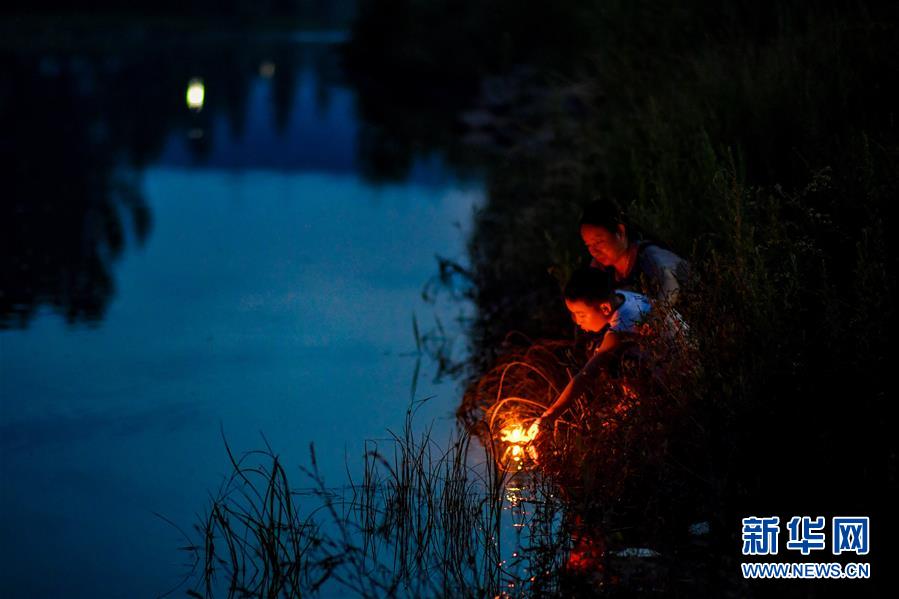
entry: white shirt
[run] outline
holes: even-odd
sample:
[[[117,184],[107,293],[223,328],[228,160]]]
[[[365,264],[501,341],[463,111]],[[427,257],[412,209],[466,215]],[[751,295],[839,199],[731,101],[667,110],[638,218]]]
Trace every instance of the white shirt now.
[[[609,331],[613,331],[623,333],[637,333],[639,325],[643,322],[651,309],[651,305],[648,299],[641,294],[616,288],[615,293],[623,297],[624,301],[612,315],[609,321]]]

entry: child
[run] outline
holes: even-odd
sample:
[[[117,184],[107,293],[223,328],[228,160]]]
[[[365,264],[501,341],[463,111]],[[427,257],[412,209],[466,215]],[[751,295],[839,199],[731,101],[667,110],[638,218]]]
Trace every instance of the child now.
[[[650,301],[641,294],[614,288],[610,275],[594,268],[587,268],[575,272],[564,289],[565,303],[577,325],[585,331],[602,334],[601,343],[587,363],[571,380],[552,405],[544,411],[529,429],[528,434],[533,438],[543,429],[551,430],[554,422],[568,407],[570,403],[584,392],[588,383],[594,380],[600,368],[608,364],[622,344],[639,333],[640,326],[651,311]]]

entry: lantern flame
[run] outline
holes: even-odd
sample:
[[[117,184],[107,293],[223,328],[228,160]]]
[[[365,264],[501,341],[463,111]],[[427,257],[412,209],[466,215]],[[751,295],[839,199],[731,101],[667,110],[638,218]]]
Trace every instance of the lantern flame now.
[[[530,442],[537,436],[531,432],[533,431],[525,431],[524,427],[519,424],[515,424],[503,428],[500,432],[500,438],[501,440],[509,443],[518,445]]]
[[[506,426],[500,430],[500,440],[508,444],[508,446],[503,454],[503,462],[510,456],[513,461],[517,463],[517,469],[522,469],[521,463],[526,454],[531,460],[536,461],[538,456],[536,448],[529,444],[536,438],[538,431],[534,426],[527,430],[519,423],[513,423]]]

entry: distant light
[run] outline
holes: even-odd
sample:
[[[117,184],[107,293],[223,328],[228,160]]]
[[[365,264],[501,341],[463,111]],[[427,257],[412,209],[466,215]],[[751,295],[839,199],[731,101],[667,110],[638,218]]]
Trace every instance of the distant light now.
[[[264,78],[269,78],[273,77],[275,73],[276,67],[274,63],[270,61],[265,61],[260,64],[259,69],[259,74]]]
[[[205,96],[205,88],[202,80],[198,78],[190,79],[186,94],[186,100],[188,107],[192,110],[200,111],[203,108]]]

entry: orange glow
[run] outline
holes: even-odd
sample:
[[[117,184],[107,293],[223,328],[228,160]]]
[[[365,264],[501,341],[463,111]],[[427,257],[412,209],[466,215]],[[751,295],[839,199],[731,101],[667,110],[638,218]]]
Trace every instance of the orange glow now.
[[[519,424],[505,426],[500,432],[500,440],[514,444],[521,444],[529,442],[534,439],[534,435],[530,434],[532,431],[525,431],[524,427]]]
[[[500,430],[500,440],[508,445],[503,454],[501,462],[505,462],[509,458],[516,463],[518,471],[522,469],[522,461],[527,455],[531,460],[536,461],[538,456],[536,449],[530,444],[536,436],[538,431],[534,426],[527,430],[519,423],[512,422]]]
[[[593,572],[604,572],[604,566],[605,544],[601,537],[595,536],[582,529],[573,533],[572,538],[573,545],[570,551],[566,566],[570,571],[582,573]]]

